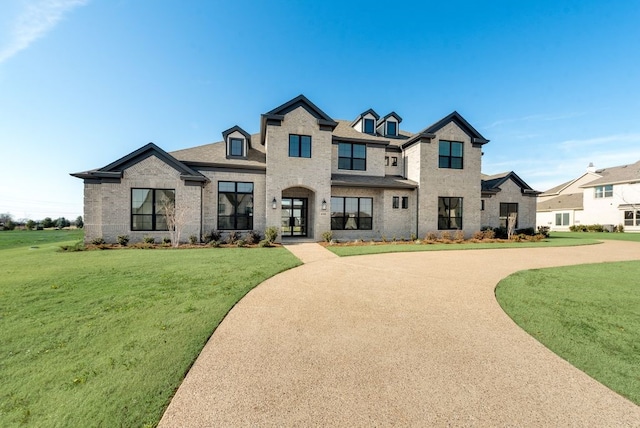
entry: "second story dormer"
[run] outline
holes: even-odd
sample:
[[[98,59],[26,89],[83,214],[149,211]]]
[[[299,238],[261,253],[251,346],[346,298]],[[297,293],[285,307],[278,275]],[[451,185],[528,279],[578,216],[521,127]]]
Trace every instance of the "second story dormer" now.
[[[376,124],[380,117],[373,109],[369,109],[358,116],[351,124],[352,128],[359,132],[372,135],[376,135]]]
[[[248,155],[248,152],[251,146],[251,136],[240,127],[237,125],[222,132],[222,136],[226,147],[226,158],[246,159]]]
[[[376,129],[379,134],[385,137],[395,137],[399,136],[399,125],[403,119],[393,111],[382,118],[378,120]]]

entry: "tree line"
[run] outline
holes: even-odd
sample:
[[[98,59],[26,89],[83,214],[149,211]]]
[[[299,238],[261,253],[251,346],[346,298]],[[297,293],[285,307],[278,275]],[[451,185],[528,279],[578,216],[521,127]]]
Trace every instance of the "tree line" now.
[[[83,228],[84,224],[82,216],[78,216],[75,221],[71,221],[63,217],[61,217],[54,219],[50,217],[46,217],[41,220],[23,219],[15,220],[11,214],[7,213],[2,213],[0,216],[0,230],[13,230],[16,228],[24,228],[28,230],[41,230],[47,228],[61,228],[70,227],[73,225],[79,228]]]

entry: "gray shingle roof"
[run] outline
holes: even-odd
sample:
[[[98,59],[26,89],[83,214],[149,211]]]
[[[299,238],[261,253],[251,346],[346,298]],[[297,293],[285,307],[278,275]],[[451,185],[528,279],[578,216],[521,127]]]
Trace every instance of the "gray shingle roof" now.
[[[613,167],[596,170],[596,174],[603,176],[580,187],[586,188],[609,184],[633,182],[640,182],[640,161],[631,164]]]
[[[575,193],[573,194],[561,195],[556,197],[537,204],[537,211],[550,211],[567,210],[571,209],[576,210],[583,210],[583,193]]]
[[[246,166],[253,167],[266,167],[266,156],[264,150],[264,146],[260,145],[255,145],[248,150],[247,159],[226,159],[226,148],[224,142],[218,142],[175,151],[169,153],[178,160],[185,162],[194,163],[223,164],[229,168]],[[260,134],[252,134],[252,139],[258,139]]]
[[[496,193],[500,191],[500,186],[506,181],[510,179],[521,188],[522,193],[525,193],[531,195],[536,195],[540,193],[534,190],[516,174],[512,171],[508,171],[502,173],[491,175],[482,174],[481,183],[481,191],[487,193]]]

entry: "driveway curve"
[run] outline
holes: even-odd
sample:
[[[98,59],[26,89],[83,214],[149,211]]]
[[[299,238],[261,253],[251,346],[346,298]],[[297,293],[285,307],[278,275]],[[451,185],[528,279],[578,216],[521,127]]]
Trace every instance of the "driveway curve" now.
[[[493,293],[499,280],[518,270],[586,263],[640,259],[640,245],[632,242],[608,241],[598,245],[558,248],[475,250],[384,254],[341,258],[322,255],[308,263],[267,280],[242,299],[219,326],[183,382],[160,422],[161,427],[265,426],[640,426],[640,408],[564,361],[519,328],[500,308]]]

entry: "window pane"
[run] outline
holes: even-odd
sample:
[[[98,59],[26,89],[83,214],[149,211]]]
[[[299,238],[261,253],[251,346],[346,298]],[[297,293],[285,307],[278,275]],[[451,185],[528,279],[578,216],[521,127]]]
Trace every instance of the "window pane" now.
[[[451,155],[455,157],[462,157],[463,155],[463,144],[459,142],[451,142]]]
[[[299,157],[300,155],[300,149],[299,136],[295,135],[290,135],[289,138],[289,156],[292,157]]]
[[[569,213],[563,213],[563,225],[569,225]]]
[[[367,133],[371,134],[374,133],[374,121],[371,119],[364,119],[364,132]]]
[[[387,123],[387,131],[388,135],[396,135],[396,122],[392,122],[390,121],[388,122]]]
[[[439,155],[442,156],[448,156],[451,154],[450,151],[450,145],[448,141],[440,141],[439,144]]]
[[[357,216],[358,212],[358,198],[345,198],[345,215],[348,216]]]
[[[408,207],[408,197],[402,197],[402,207],[403,209],[407,209]]]
[[[440,156],[439,159],[439,168],[449,168],[450,164],[449,163],[449,158],[447,157]]]
[[[244,183],[240,182],[238,183],[237,184],[237,189],[238,193],[253,193],[253,183]]]
[[[241,215],[248,215],[252,213],[252,209],[253,205],[252,196],[247,194],[238,194],[238,201],[236,210],[236,214]]]
[[[132,230],[152,230],[152,215],[134,215],[132,219]]]
[[[234,224],[234,217],[232,216],[218,216],[218,229],[225,230],[235,229]]]
[[[153,195],[151,189],[132,189],[132,214],[153,214]]]
[[[349,158],[340,157],[339,159],[338,166],[339,169],[351,169],[351,159]]]
[[[394,209],[399,208],[399,197],[395,196],[394,196],[392,200],[392,206]]]
[[[235,192],[235,183],[233,182],[222,182],[222,181],[218,183],[218,191],[221,192]]]
[[[451,158],[451,161],[450,168],[455,169],[462,169],[462,158]]]
[[[311,156],[311,137],[309,136],[301,136],[301,152],[300,156],[303,157],[310,158]]]
[[[352,164],[353,167],[351,168],[354,170],[358,170],[362,171],[366,170],[366,161],[363,159],[353,159]]]
[[[372,203],[373,199],[371,198],[360,198],[360,215],[362,216],[366,216],[371,217],[372,215]]]
[[[336,197],[332,197],[331,200],[331,213],[332,217],[335,216],[343,216],[344,212],[344,198]]]
[[[339,143],[339,157],[351,157],[351,144],[343,143]]]
[[[236,201],[236,197],[234,193],[220,193],[218,196],[218,214],[223,215],[233,215],[235,211]]]
[[[359,229],[364,230],[372,230],[372,218],[370,217],[361,217],[359,220]]]
[[[340,216],[341,217],[332,217],[331,220],[331,229],[334,230],[343,230],[344,228],[344,217]]]
[[[353,157],[356,158],[362,158],[362,159],[366,158],[366,145],[357,144],[353,144]]]
[[[242,156],[243,147],[243,139],[231,138],[230,141],[230,155],[235,156]]]

